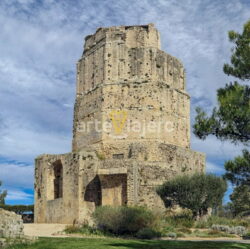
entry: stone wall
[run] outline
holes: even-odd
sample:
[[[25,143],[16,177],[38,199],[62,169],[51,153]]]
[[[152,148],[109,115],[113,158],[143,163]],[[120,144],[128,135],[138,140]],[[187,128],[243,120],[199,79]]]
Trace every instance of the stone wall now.
[[[0,238],[4,237],[5,238],[18,238],[23,236],[23,222],[21,216],[14,213],[15,212],[11,212],[1,209],[0,210]]]
[[[70,223],[78,218],[78,205],[77,201],[78,197],[78,178],[79,172],[78,155],[71,153],[66,154],[58,155],[45,155],[41,156],[36,159],[36,166],[35,175],[36,179],[35,186],[35,222],[40,223]],[[55,172],[55,168],[59,160],[62,165],[62,195],[60,196],[57,195],[58,189],[56,189],[57,185]]]
[[[121,205],[145,205],[154,209],[164,209],[164,205],[160,198],[156,193],[156,188],[166,181],[177,175],[184,174],[191,174],[195,172],[203,172],[205,168],[204,161],[204,155],[186,148],[182,148],[174,145],[160,144],[155,149],[152,145],[152,152],[149,151],[149,147],[144,147],[134,144],[131,148],[130,158],[98,158],[97,153],[93,152],[84,151],[55,156],[51,155],[45,155],[38,158],[39,162],[36,172],[35,204],[35,222],[40,223],[76,223],[92,222],[91,214],[97,206],[104,205],[118,206]],[[54,187],[53,167],[56,167],[57,160],[61,160],[63,171],[63,192],[62,197],[58,198],[53,197]],[[158,160],[154,157],[158,154]],[[38,188],[41,186],[46,186],[43,188]]]

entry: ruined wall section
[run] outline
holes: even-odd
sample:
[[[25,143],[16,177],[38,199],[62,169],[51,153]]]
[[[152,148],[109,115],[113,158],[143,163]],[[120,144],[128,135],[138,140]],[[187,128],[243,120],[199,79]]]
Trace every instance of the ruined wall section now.
[[[23,227],[24,229],[23,222],[21,215],[17,215],[16,213],[5,210],[1,208],[0,207],[0,248],[2,248],[1,246],[1,242],[5,243],[5,241],[1,239],[6,238],[4,239],[17,238],[21,238],[24,236]]]
[[[155,209],[160,209],[164,210],[164,205],[160,197],[156,193],[156,188],[166,181],[178,175],[188,174],[192,174],[195,172],[204,172],[205,166],[204,154],[193,151],[173,145],[162,144],[156,148],[152,148],[160,157],[156,160],[152,161],[147,157],[147,153],[149,153],[147,146],[143,147],[139,144],[134,146],[130,159],[118,160],[120,159],[108,159],[101,161],[99,171],[100,174],[105,174],[113,176],[124,173],[127,175],[127,205],[145,205],[150,208]]]
[[[35,222],[38,223],[66,223],[64,224],[72,223],[73,220],[77,220],[79,215],[78,214],[79,207],[78,202],[78,174],[79,170],[78,161],[78,155],[71,153],[66,154],[56,155],[42,155],[36,159],[35,178],[36,179],[35,184]],[[59,198],[55,198],[54,191],[54,183],[55,179],[54,172],[54,163],[60,161],[62,164],[63,171],[62,174],[63,181],[62,182],[62,193],[63,195]]]

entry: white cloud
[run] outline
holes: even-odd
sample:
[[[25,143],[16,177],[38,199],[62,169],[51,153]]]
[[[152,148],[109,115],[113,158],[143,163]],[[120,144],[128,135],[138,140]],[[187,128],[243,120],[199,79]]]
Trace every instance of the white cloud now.
[[[18,3],[23,4],[25,5],[30,4],[34,2],[34,0],[17,0]]]
[[[3,183],[3,188],[5,187],[8,189],[12,189],[14,185],[17,188],[23,188],[27,189],[29,188],[33,188],[34,176],[34,169],[33,165],[16,164],[10,163],[0,163],[0,179]]]
[[[16,160],[26,161],[29,162],[33,162],[35,157],[39,155],[44,153],[49,154],[54,154],[52,153],[59,154],[68,152],[71,150],[70,137],[64,136],[66,135],[55,134],[48,131],[46,132],[40,132],[28,127],[23,126],[17,127],[13,125],[9,127],[10,133],[4,135],[0,140],[0,147],[2,148],[0,154],[8,158],[13,158]]]
[[[240,155],[243,148],[244,148],[243,145],[236,145],[231,143],[227,141],[221,141],[212,136],[208,136],[206,140],[201,140],[197,138],[193,135],[191,138],[192,149],[202,152],[206,153],[206,156],[210,159],[222,161],[223,160],[228,160],[233,158],[236,156]]]
[[[214,163],[207,161],[206,166],[206,171],[207,173],[211,173],[221,175],[225,172],[224,167],[220,165],[218,165]]]
[[[11,201],[18,201],[25,202],[29,201],[29,202],[33,200],[33,195],[31,194],[25,193],[24,191],[12,189],[7,191],[9,192],[8,193],[6,198],[6,202],[9,203]]]
[[[229,61],[231,44],[227,40],[227,31],[232,29],[239,30],[249,17],[250,4],[239,0],[225,1],[195,0],[165,0],[118,1],[114,0],[92,1],[82,0],[70,1],[64,0],[60,1],[48,0],[35,1],[31,0],[1,0],[0,5],[0,15],[1,35],[0,48],[1,52],[0,65],[0,104],[1,108],[0,123],[0,155],[7,159],[26,161],[31,164],[35,156],[42,153],[63,153],[70,150],[75,89],[75,63],[82,54],[83,40],[84,36],[92,33],[100,26],[126,25],[155,23],[161,34],[162,49],[168,53],[180,58],[183,62],[187,72],[187,89],[192,98],[195,105],[200,105],[208,111],[216,104],[216,89],[225,85],[228,79],[222,72],[223,63]],[[209,162],[230,159],[241,152],[241,147],[237,147],[227,142],[222,143],[212,137],[204,141],[193,138],[192,147],[197,150],[207,153]],[[192,117],[194,117],[194,106],[192,106]]]

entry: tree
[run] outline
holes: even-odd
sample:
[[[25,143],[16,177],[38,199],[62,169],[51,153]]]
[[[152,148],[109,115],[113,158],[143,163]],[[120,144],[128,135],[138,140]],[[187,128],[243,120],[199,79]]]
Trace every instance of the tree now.
[[[247,144],[250,139],[250,87],[241,85],[236,82],[232,84],[227,84],[225,88],[218,89],[217,94],[218,104],[218,108],[214,108],[211,116],[209,118],[207,115],[201,108],[196,108],[197,114],[195,119],[194,130],[194,134],[201,139],[205,139],[209,135],[215,135],[218,139],[223,140],[229,140],[234,143],[241,142]]]
[[[190,175],[179,176],[171,180],[164,183],[164,184],[157,188],[157,193],[163,201],[166,207],[173,207],[174,205],[178,205],[183,208],[192,209],[193,217],[197,218],[207,214],[209,208],[215,208],[222,204],[222,199],[227,188],[226,181],[221,178],[211,174],[198,174]]]
[[[235,81],[236,82],[228,84],[223,88],[217,90],[218,108],[214,108],[210,117],[200,108],[196,108],[197,114],[194,126],[194,134],[201,139],[205,139],[209,135],[214,135],[221,140],[228,140],[235,143],[239,142],[248,143],[250,139],[250,88],[246,85],[241,85]],[[235,45],[232,49],[231,64],[225,64],[223,69],[226,74],[233,76],[241,80],[248,81],[250,80],[250,20],[244,25],[242,34],[232,31],[228,32],[229,40]]]
[[[250,152],[247,150],[243,150],[243,155],[241,156],[239,156],[232,160],[227,161],[225,164],[225,168],[227,172],[225,174],[225,178],[230,181],[234,184],[238,186],[241,185],[246,185],[250,186]]]
[[[0,189],[0,205],[5,205],[5,198],[7,195],[7,191],[6,190],[2,191]],[[2,182],[0,180],[0,188],[2,186]]]
[[[249,216],[250,214],[250,186],[246,185],[241,185],[237,187],[236,187],[233,192],[230,196],[230,198],[232,202],[232,209],[235,216],[238,215],[244,216],[245,215]]]
[[[193,126],[195,135],[201,139],[205,139],[209,135],[214,135],[221,140],[228,140],[234,143],[238,143],[241,142],[246,145],[249,145],[250,137],[250,90],[249,86],[234,82],[227,85],[223,88],[218,89],[217,94],[218,104],[218,108],[214,108],[210,117],[200,108],[196,108],[197,114],[194,126]],[[232,206],[235,214],[245,210],[250,210],[250,202],[245,198],[249,198],[250,174],[250,155],[249,151],[245,149],[242,153],[242,156],[238,156],[233,160],[227,161],[225,164],[226,174],[223,176],[237,186],[231,196]],[[228,75],[233,76],[241,80],[246,81],[250,81],[250,20],[244,25],[242,34],[232,31],[228,32],[229,40],[235,45],[232,49],[231,64],[225,64],[223,68],[224,73]],[[244,203],[244,198],[247,201]]]
[[[242,80],[249,80],[250,78],[250,45],[249,47],[250,41],[250,20],[244,25],[242,34],[240,34],[234,31],[230,31],[228,32],[229,40],[235,44],[235,46],[232,50],[231,63],[231,65],[227,64],[225,64],[223,69],[226,74],[234,76]]]
[[[241,156],[236,157],[234,160],[230,160],[225,163],[226,174],[224,175],[225,179],[229,180],[232,184],[236,185],[236,187],[233,192],[230,196],[230,198],[232,202],[232,208],[234,216],[239,215],[245,215],[243,214],[249,215],[250,213],[250,152],[247,150],[243,150],[243,155]]]

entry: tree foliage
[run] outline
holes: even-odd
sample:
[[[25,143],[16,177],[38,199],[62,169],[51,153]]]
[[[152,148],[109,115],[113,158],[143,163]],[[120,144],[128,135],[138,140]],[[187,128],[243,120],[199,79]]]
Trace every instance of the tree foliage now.
[[[230,196],[230,198],[232,202],[232,208],[234,215],[240,215],[245,216],[243,215],[249,216],[250,214],[250,186],[246,185],[241,185],[237,187],[236,187],[233,192]]]
[[[227,188],[226,181],[221,178],[211,174],[206,175],[198,173],[190,176],[189,175],[179,176],[171,180],[166,182],[161,186],[157,188],[157,193],[163,201],[166,207],[171,207],[175,205],[178,205],[183,208],[187,208],[193,211],[193,217],[198,217],[203,215],[207,213],[208,208],[214,208],[222,204],[222,199]]]
[[[7,191],[6,190],[2,191],[0,189],[0,205],[4,205],[5,203],[5,198],[7,195]],[[0,188],[2,186],[2,182],[0,180]]]
[[[247,85],[241,85],[236,82],[227,85],[223,88],[217,90],[218,107],[213,109],[211,116],[209,116],[200,108],[196,108],[197,114],[194,126],[193,126],[195,135],[201,139],[205,139],[209,135],[214,135],[221,140],[228,140],[234,143],[238,143],[241,142],[246,145],[249,145],[250,137],[250,87]],[[245,210],[245,209],[250,210],[249,196],[250,176],[250,155],[249,151],[245,149],[242,153],[242,156],[238,156],[233,160],[227,161],[225,164],[226,174],[223,176],[237,186],[231,196],[231,205],[235,211],[235,214]],[[223,69],[226,74],[237,78],[244,81],[250,80],[250,20],[244,25],[242,34],[230,30],[228,34],[230,41],[234,43],[234,47],[232,49],[231,64],[225,64]],[[244,203],[244,198],[247,201]]]
[[[201,139],[205,139],[209,135],[214,135],[221,140],[228,140],[235,143],[242,142],[248,145],[250,138],[250,88],[246,85],[241,85],[236,82],[228,84],[223,88],[218,89],[217,94],[218,104],[218,108],[214,108],[210,117],[200,108],[196,108],[197,114],[194,126],[194,134]],[[225,64],[223,70],[228,75],[234,76],[241,80],[250,80],[250,19],[244,26],[242,34],[232,31],[228,32],[229,39],[235,45],[232,49],[231,64]]]
[[[9,211],[15,212],[17,214],[21,215],[25,213],[34,213],[34,205],[0,205],[0,208],[2,208]]]
[[[230,198],[232,202],[232,208],[234,215],[250,215],[250,152],[247,150],[243,150],[243,152],[242,156],[239,156],[232,160],[227,161],[225,164],[226,174],[225,172],[224,178],[232,182],[232,184],[236,185],[233,192],[230,197]]]
[[[234,31],[229,31],[228,36],[229,36],[229,40],[235,44],[236,45],[232,48],[231,65],[227,64],[225,64],[223,69],[226,74],[234,76],[242,80],[249,80],[250,78],[250,20],[244,25],[242,34],[238,33]]]
[[[225,167],[226,171],[225,178],[238,186],[241,185],[246,185],[250,186],[250,152],[247,150],[243,150],[243,152],[242,156],[239,156],[232,160],[230,160],[225,163]]]
[[[227,84],[225,88],[220,88],[217,92],[218,104],[218,108],[214,108],[211,116],[209,118],[207,115],[201,108],[196,108],[197,115],[195,119],[194,130],[194,134],[201,139],[205,139],[209,135],[215,135],[218,139],[223,140],[229,140],[235,143],[239,142],[248,143],[250,139],[250,87],[241,85],[236,82],[232,84]]]

